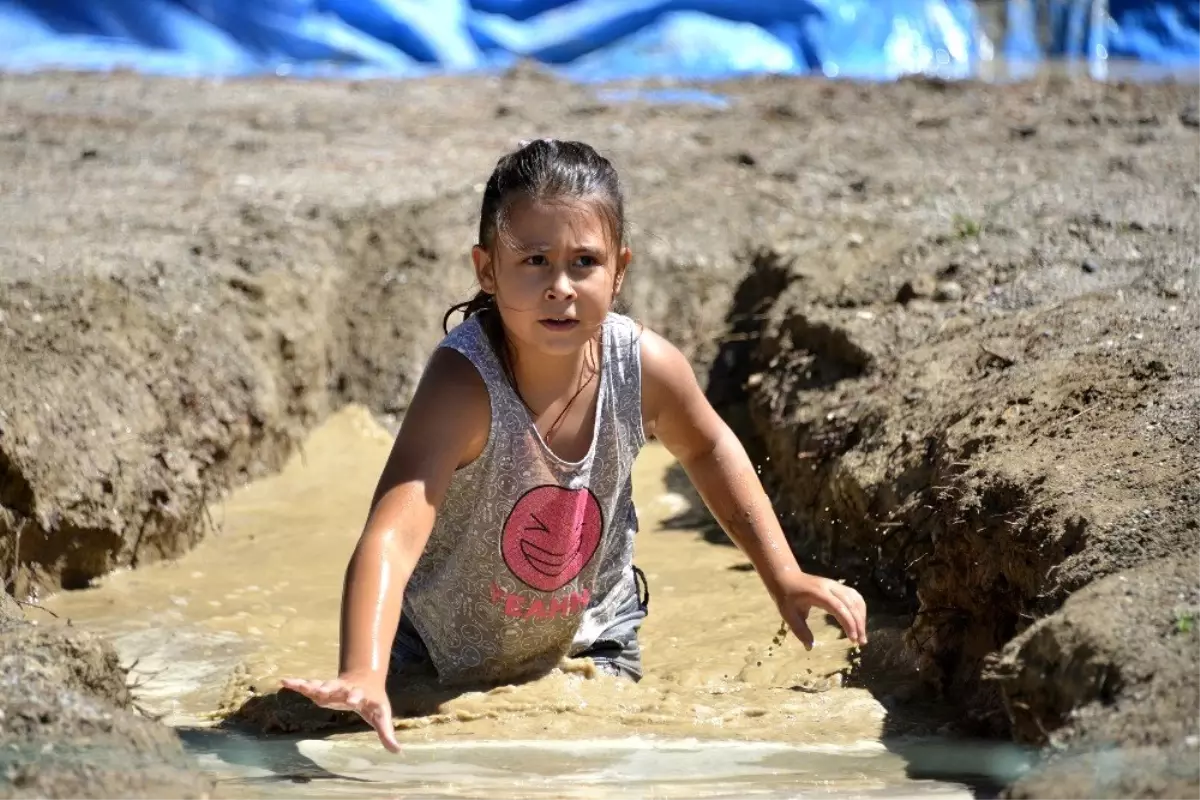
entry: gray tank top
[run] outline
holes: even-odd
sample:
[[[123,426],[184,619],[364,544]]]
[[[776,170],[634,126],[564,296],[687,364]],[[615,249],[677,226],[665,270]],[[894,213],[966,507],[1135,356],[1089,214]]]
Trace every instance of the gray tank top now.
[[[471,317],[449,333],[440,346],[453,348],[471,361],[486,383],[491,405],[491,430],[480,457],[454,474],[427,545],[406,587],[403,614],[419,635],[443,684],[502,681],[550,668],[563,657],[585,651],[609,625],[618,609],[638,594],[631,559],[637,520],[632,498],[631,466],[645,441],[642,421],[640,345],[636,323],[624,316],[610,312],[602,327],[602,360],[592,445],[582,460],[572,463],[557,457],[544,442],[526,408],[513,389],[477,317]]]

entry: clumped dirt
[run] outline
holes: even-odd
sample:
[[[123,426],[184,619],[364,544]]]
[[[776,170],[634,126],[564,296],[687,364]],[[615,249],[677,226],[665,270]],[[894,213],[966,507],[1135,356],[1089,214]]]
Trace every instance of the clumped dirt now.
[[[1008,790],[1012,797],[1117,797],[1140,796],[1183,797],[1195,795],[1200,784],[1200,681],[1196,670],[1200,636],[1200,556],[1195,553],[1168,557],[1101,579],[1072,595],[1058,612],[1035,623],[1005,647],[984,677],[1000,684],[1017,739],[1050,746],[1051,757],[1040,767]]]
[[[1007,642],[1095,579],[1185,552],[1191,591],[1200,584],[1195,555],[1200,545],[1200,483],[1194,463],[1200,436],[1197,167],[1195,130],[1180,122],[1160,124],[1182,95],[1114,86],[1087,101],[1018,92],[996,98],[1001,118],[1015,121],[1006,135],[965,124],[972,95],[955,86],[936,115],[915,124],[955,130],[955,149],[939,149],[935,168],[909,179],[905,193],[964,193],[942,229],[915,226],[905,236],[896,218],[842,238],[840,253],[771,246],[756,252],[751,271],[735,293],[726,346],[713,365],[711,392],[753,447],[795,550],[809,563],[833,566],[881,599],[898,601],[913,614],[905,635],[914,675],[968,710],[960,728],[979,735],[1028,734],[1014,709],[1022,706],[1052,729],[1085,698],[1052,691],[1012,698],[1013,683],[981,681],[985,666]],[[1134,727],[1162,746],[1179,741],[1178,719],[1197,730],[1197,651],[1180,652],[1192,691],[1156,684],[1142,690],[1163,713],[1139,716]],[[874,173],[851,186],[858,208],[905,205],[878,199]],[[1125,645],[1151,664],[1168,655],[1141,645],[1156,634],[1134,626]],[[1094,605],[1101,625],[1113,625],[1122,608]],[[1104,650],[1105,668],[1120,672],[1121,650]],[[1126,131],[1120,138],[1098,133],[1096,126]],[[1160,581],[1153,569],[1139,580]]]
[[[882,596],[907,601],[918,615],[910,632],[925,676],[953,694],[973,689],[980,662],[1036,617],[1053,610],[1072,592],[1098,576],[1197,546],[1197,487],[1191,454],[1196,445],[1195,367],[1177,345],[1177,336],[1196,341],[1193,312],[1159,299],[1133,316],[1115,296],[1085,296],[1050,307],[972,318],[972,309],[939,319],[941,310],[877,305],[839,310],[811,302],[803,277],[781,296],[762,333],[754,362],[763,366],[748,377],[752,417],[775,498],[802,556],[855,576]]]
[[[81,586],[112,569],[180,555],[213,528],[205,510],[225,489],[275,469],[314,423],[343,401],[364,402],[386,416],[402,414],[449,305],[471,294],[469,256],[481,187],[496,158],[521,140],[546,134],[589,140],[614,158],[626,182],[635,259],[622,306],[679,344],[754,453],[795,548],[807,564],[838,571],[906,618],[905,651],[891,658],[970,711],[972,730],[1023,736],[1024,724],[1004,701],[1017,683],[982,680],[1005,646],[1097,578],[1197,549],[1199,495],[1194,458],[1200,426],[1198,279],[1200,152],[1192,87],[1104,85],[1049,79],[1008,87],[916,81],[877,86],[761,78],[717,87],[725,106],[634,102],[523,69],[499,77],[384,83],[147,80],[132,76],[0,76],[0,577],[17,597]],[[1062,698],[1025,690],[1038,721],[1060,719]],[[1129,649],[1156,632],[1130,629]]]
[[[208,797],[213,784],[188,758],[174,732],[135,711],[126,673],[111,645],[85,632],[68,629],[44,630],[26,621],[19,607],[7,594],[0,594],[0,708],[4,725],[0,725],[0,797]]]

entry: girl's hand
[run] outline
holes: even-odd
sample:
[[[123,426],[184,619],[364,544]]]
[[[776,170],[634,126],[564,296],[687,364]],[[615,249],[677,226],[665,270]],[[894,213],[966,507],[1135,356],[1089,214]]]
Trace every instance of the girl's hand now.
[[[808,612],[814,607],[818,607],[833,615],[852,643],[859,646],[867,644],[866,605],[861,595],[853,588],[825,578],[804,574],[789,583],[783,590],[777,604],[783,617],[807,650],[812,650],[814,637],[807,623]]]
[[[285,678],[281,682],[284,687],[306,696],[316,704],[329,709],[355,712],[374,728],[385,748],[392,753],[400,752],[400,746],[395,736],[390,703],[383,684],[378,678],[356,676],[352,674],[344,674],[333,680],[323,681]]]

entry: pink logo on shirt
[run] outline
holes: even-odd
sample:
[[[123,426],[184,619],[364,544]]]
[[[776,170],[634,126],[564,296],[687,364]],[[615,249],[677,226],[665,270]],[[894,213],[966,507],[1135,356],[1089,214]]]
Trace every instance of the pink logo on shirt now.
[[[572,490],[555,485],[544,485],[531,490],[520,498],[511,511],[502,533],[501,546],[504,561],[515,576],[532,588],[543,591],[555,591],[576,578],[594,555],[600,540],[602,528],[602,514],[598,500],[587,488]]]

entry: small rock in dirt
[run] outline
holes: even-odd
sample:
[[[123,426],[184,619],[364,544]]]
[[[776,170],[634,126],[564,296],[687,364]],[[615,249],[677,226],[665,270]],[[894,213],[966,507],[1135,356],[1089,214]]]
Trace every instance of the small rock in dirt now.
[[[946,279],[951,278],[959,274],[962,265],[957,261],[951,261],[938,271],[937,276],[941,279]]]
[[[859,247],[863,244],[864,240],[863,236],[855,231],[847,237],[847,246],[850,248],[855,248]]]
[[[787,120],[796,119],[799,115],[794,107],[785,103],[779,103],[769,107],[764,110],[762,115],[764,119],[773,120]]]
[[[1200,127],[1200,105],[1193,103],[1182,110],[1179,117],[1182,124],[1186,126],[1195,128]]]
[[[1038,129],[1037,124],[1021,124],[1010,129],[1013,138],[1026,139],[1033,137],[1037,133]]]
[[[1100,267],[1097,261],[1091,258],[1087,258],[1082,261],[1081,267],[1084,272],[1089,274],[1093,274],[1099,271]]]
[[[958,302],[962,300],[965,294],[964,290],[961,285],[954,281],[943,281],[938,283],[935,289],[933,299],[939,302]]]
[[[1118,172],[1132,175],[1136,175],[1138,171],[1136,160],[1130,156],[1126,155],[1118,155],[1110,158],[1108,162],[1108,168],[1110,172]]]
[[[746,151],[742,151],[735,154],[733,157],[734,162],[741,166],[752,167],[757,165],[758,161],[753,155]]]
[[[934,293],[935,285],[933,278],[926,275],[922,275],[905,282],[897,292],[896,302],[906,305],[914,299],[930,297]]]
[[[920,129],[934,129],[943,128],[949,125],[950,119],[944,115],[935,114],[931,115],[918,116],[914,120],[915,126]]]

